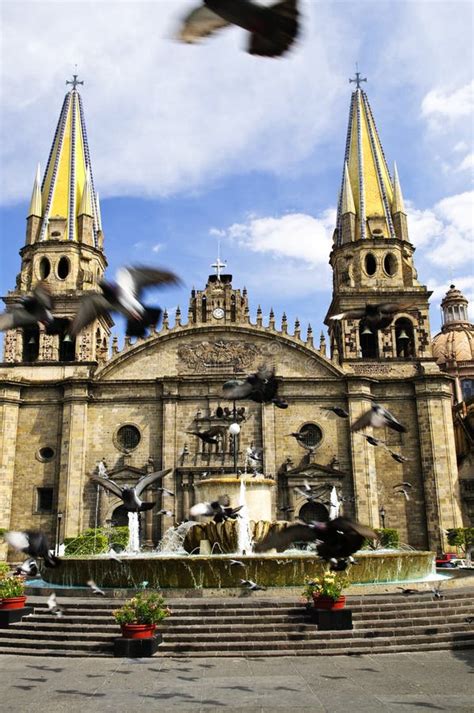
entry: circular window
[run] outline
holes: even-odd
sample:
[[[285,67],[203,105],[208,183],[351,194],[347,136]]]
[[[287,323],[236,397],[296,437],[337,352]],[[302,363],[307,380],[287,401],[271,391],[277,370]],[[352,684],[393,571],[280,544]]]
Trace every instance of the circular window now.
[[[375,257],[372,253],[368,253],[365,257],[365,269],[368,275],[372,275],[375,274],[377,267],[377,263]]]
[[[397,270],[397,259],[393,253],[387,253],[384,258],[383,266],[385,271],[389,276],[393,276]]]
[[[119,449],[128,451],[136,448],[141,440],[141,435],[139,430],[136,426],[130,425],[124,425],[117,430],[116,437],[116,444]]]
[[[40,448],[37,454],[37,457],[40,461],[45,462],[52,460],[54,457],[55,453],[54,448],[46,446],[48,447],[44,447]]]
[[[49,261],[47,257],[42,257],[40,261],[39,268],[40,277],[42,280],[46,279],[49,275],[51,270],[51,266]]]
[[[58,276],[60,279],[64,279],[68,276],[70,268],[70,264],[68,258],[64,256],[62,257],[61,257],[58,263],[57,272]]]
[[[302,426],[299,431],[300,437],[299,442],[302,447],[314,448],[316,446],[321,442],[322,438],[322,431],[319,427],[314,424],[309,423]]]

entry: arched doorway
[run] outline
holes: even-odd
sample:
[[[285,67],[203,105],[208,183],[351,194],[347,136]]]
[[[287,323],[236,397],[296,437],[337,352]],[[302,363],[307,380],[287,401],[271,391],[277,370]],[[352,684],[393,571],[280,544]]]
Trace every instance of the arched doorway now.
[[[299,511],[298,516],[299,519],[307,523],[316,522],[325,522],[329,521],[329,511],[322,503],[314,502],[308,502],[303,505]]]
[[[120,506],[114,509],[112,513],[111,519],[111,523],[113,527],[124,526],[128,526],[128,511],[124,505],[120,505]]]

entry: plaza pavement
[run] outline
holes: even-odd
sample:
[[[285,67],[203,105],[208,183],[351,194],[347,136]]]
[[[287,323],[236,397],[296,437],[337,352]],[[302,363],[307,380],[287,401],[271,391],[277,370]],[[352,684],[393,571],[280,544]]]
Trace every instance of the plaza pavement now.
[[[68,659],[9,655],[0,656],[0,710],[4,713],[102,713],[108,711],[132,713],[155,711],[162,713],[271,713],[287,711],[291,713],[419,713],[423,711],[474,712],[474,650],[329,657],[224,658],[173,658],[123,659],[85,657]]]

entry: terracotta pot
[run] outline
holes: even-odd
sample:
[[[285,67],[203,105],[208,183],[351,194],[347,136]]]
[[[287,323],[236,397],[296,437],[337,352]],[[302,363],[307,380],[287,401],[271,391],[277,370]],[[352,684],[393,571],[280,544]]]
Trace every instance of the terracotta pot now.
[[[315,609],[332,610],[337,610],[341,609],[345,607],[346,597],[343,595],[336,599],[332,599],[331,597],[322,596],[317,594],[313,594],[313,600]]]
[[[25,596],[14,597],[2,598],[0,601],[0,609],[5,610],[21,609],[24,608],[27,597]]]
[[[129,639],[138,639],[149,638],[153,637],[156,628],[156,624],[122,624],[121,627],[123,637]]]

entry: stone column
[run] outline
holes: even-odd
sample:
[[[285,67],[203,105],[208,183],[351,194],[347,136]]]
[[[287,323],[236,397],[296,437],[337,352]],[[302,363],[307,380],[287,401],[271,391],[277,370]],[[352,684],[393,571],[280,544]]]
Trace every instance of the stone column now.
[[[374,448],[358,433],[350,432],[351,442],[351,455],[356,519],[362,523],[375,528],[379,527],[379,508],[377,488],[377,479]],[[348,398],[349,422],[353,423],[372,406],[371,391],[371,385],[369,380],[359,379],[350,379],[347,384],[348,390]],[[372,429],[370,428],[363,432],[372,435]]]
[[[163,386],[163,406],[162,429],[162,458],[161,469],[175,468],[176,446],[177,411],[178,383],[174,381],[166,381]],[[174,517],[163,516],[159,518],[161,525],[161,529],[160,538],[168,528],[173,526],[174,522]],[[162,503],[162,508],[174,512],[175,507],[174,498],[164,493],[163,492]],[[172,472],[162,479],[161,484],[168,489],[174,492],[174,473]]]
[[[0,528],[10,529],[11,525],[11,517],[13,486],[19,407],[21,402],[20,395],[20,384],[4,382],[0,389]],[[6,558],[7,548],[6,543],[2,542],[0,546],[0,559]]]
[[[86,381],[65,383],[64,389],[61,440],[60,469],[58,503],[58,512],[63,512],[63,537],[75,537],[84,529],[84,487],[86,482],[85,475],[85,464],[87,429],[87,406],[88,390]]]
[[[441,552],[445,550],[447,543],[445,530],[462,526],[461,504],[456,456],[451,402],[452,396],[450,379],[444,375],[432,376],[421,376],[415,380],[416,405],[418,418],[420,451],[424,489],[429,547],[434,551]],[[428,366],[437,368],[433,363]]]

